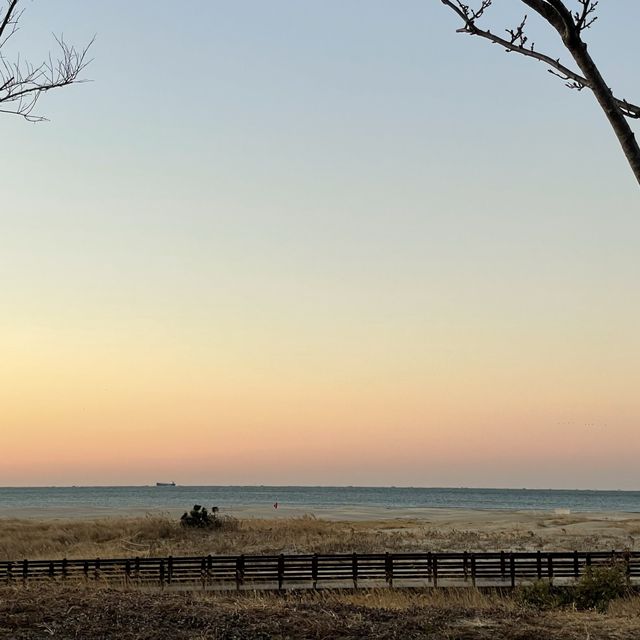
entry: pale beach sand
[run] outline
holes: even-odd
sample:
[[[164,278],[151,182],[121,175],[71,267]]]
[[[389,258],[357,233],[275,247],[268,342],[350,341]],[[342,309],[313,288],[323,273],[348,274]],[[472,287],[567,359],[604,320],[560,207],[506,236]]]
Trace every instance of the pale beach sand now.
[[[588,523],[597,528],[599,524],[609,526],[615,522],[637,522],[640,527],[640,513],[626,512],[571,512],[567,510],[532,510],[396,507],[346,505],[322,507],[290,506],[279,504],[277,509],[269,505],[222,507],[220,513],[238,518],[283,519],[309,516],[332,521],[351,521],[355,522],[397,520],[413,520],[436,525],[446,525],[464,528],[475,526],[500,526],[534,524],[543,520],[567,524]],[[39,519],[84,519],[139,516],[147,514],[158,515],[180,516],[184,510],[167,507],[142,509],[136,508],[109,508],[94,506],[68,507],[52,505],[44,509],[28,507],[19,509],[3,507],[0,503],[0,518]]]
[[[503,527],[513,525],[535,525],[541,522],[562,525],[587,525],[591,528],[610,528],[613,523],[640,524],[640,513],[624,512],[577,512],[546,510],[520,510],[410,507],[390,507],[345,505],[326,507],[314,507],[278,505],[277,509],[270,505],[222,507],[220,513],[242,519],[286,519],[310,516],[325,520],[361,522],[368,521],[407,520],[418,521],[436,526],[448,526],[460,528],[483,527]],[[0,505],[0,519],[63,519],[67,520],[139,516],[147,514],[179,517],[185,509],[165,508],[108,508],[92,506],[72,507],[48,506],[44,509],[26,507],[18,510]]]
[[[431,529],[436,529],[444,535],[465,532],[480,532],[489,537],[507,533],[531,536],[533,549],[541,543],[547,548],[593,548],[640,549],[640,514],[619,512],[575,513],[548,511],[514,510],[478,510],[447,508],[391,508],[369,507],[340,507],[309,510],[294,508],[279,507],[277,512],[272,508],[261,508],[251,507],[232,510],[228,513],[241,518],[285,518],[300,517],[311,513],[316,517],[331,521],[367,524],[390,533],[396,524],[399,531]]]

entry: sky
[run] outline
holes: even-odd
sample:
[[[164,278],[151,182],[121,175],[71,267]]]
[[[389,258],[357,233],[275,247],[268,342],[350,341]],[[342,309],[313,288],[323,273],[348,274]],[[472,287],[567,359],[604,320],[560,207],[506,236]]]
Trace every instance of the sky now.
[[[335,0],[135,1],[36,0],[28,3],[11,50],[36,61],[54,47],[53,32],[80,46],[96,34],[87,83],[47,94],[37,108],[50,122],[31,124],[10,115],[0,117],[2,189],[0,223],[0,485],[148,484],[170,479],[182,484],[377,485],[639,489],[640,335],[640,202],[637,185],[593,96],[567,89],[541,65],[458,33],[456,17],[437,0]],[[615,92],[637,103],[640,4],[601,3],[600,18],[588,35],[591,52]],[[485,23],[496,31],[518,23],[521,3],[497,0]],[[530,16],[532,40],[560,56],[556,38]]]

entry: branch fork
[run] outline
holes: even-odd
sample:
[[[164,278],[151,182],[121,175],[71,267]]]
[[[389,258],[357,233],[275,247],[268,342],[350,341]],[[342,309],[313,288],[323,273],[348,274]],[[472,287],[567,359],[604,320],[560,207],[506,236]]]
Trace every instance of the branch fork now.
[[[640,119],[640,106],[615,96],[603,78],[582,37],[584,32],[592,26],[597,19],[598,0],[576,0],[579,8],[571,12],[563,0],[520,0],[523,4],[533,10],[557,31],[567,51],[571,56],[579,71],[574,70],[556,58],[536,50],[534,44],[528,45],[529,40],[526,34],[527,14],[516,28],[504,30],[508,37],[502,37],[478,26],[478,20],[484,16],[492,5],[492,0],[483,0],[476,10],[460,0],[439,0],[460,18],[462,25],[457,32],[479,37],[501,46],[508,52],[514,52],[541,62],[548,66],[548,71],[563,80],[567,87],[580,91],[588,88],[592,92],[610,123],[639,184],[640,180],[640,149],[628,119]]]

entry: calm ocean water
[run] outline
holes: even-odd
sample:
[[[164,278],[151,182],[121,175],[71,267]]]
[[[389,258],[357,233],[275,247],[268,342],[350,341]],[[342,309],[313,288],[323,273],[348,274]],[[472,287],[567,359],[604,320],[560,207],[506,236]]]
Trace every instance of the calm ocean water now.
[[[0,512],[18,516],[21,510],[62,511],[75,511],[184,510],[195,503],[226,508],[269,506],[276,502],[285,507],[307,508],[321,512],[323,508],[348,507],[400,507],[543,510],[569,509],[573,512],[614,511],[640,512],[640,491],[533,490],[517,489],[411,488],[324,487],[190,486],[164,487],[147,486],[143,487],[58,487],[36,488],[0,488]]]

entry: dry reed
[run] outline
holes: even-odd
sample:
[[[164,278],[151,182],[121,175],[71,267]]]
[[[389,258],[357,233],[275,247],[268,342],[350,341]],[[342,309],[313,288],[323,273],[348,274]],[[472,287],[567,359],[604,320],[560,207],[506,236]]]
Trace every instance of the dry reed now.
[[[0,559],[109,557],[254,553],[319,553],[405,551],[454,551],[566,549],[591,550],[629,547],[628,534],[618,523],[611,530],[568,532],[560,537],[545,536],[545,529],[529,530],[520,527],[459,529],[435,527],[424,521],[392,520],[376,522],[355,522],[322,520],[309,516],[279,520],[248,519],[240,521],[228,519],[222,528],[213,530],[191,530],[181,527],[178,521],[167,516],[148,516],[140,518],[113,518],[94,520],[32,520],[0,519]]]

